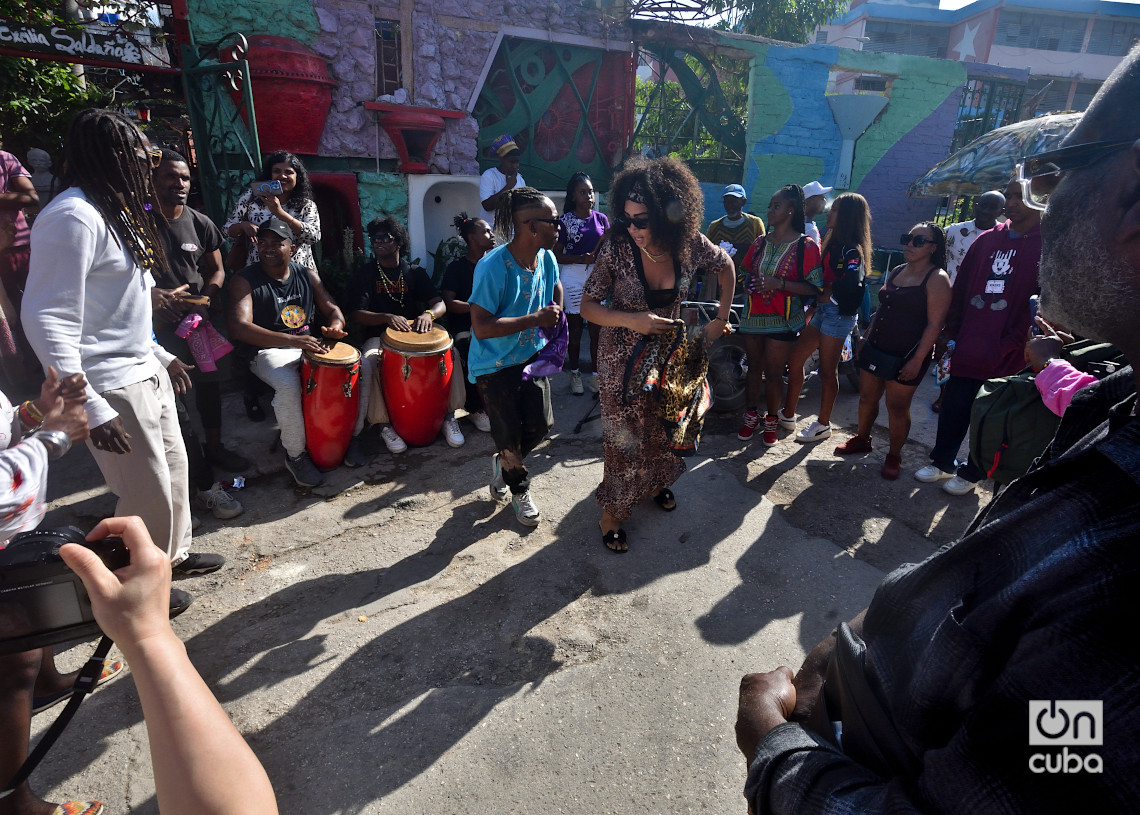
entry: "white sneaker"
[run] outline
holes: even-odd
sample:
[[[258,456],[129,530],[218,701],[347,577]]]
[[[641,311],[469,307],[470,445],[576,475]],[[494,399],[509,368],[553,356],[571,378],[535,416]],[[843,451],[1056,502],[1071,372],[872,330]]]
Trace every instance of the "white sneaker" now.
[[[407,444],[394,430],[390,425],[384,425],[381,429],[381,435],[385,445],[390,453],[397,454],[404,452],[407,448]]]
[[[599,393],[600,387],[597,373],[596,372],[587,377],[586,384],[587,388],[593,393]]]
[[[208,491],[197,490],[197,498],[216,518],[224,520],[232,519],[243,512],[243,506],[225,491],[219,483],[215,482]]]
[[[447,443],[450,447],[455,448],[461,447],[465,442],[465,438],[460,430],[457,420],[456,420],[453,415],[445,417],[442,427],[442,432]]]
[[[505,501],[509,494],[509,488],[502,475],[499,453],[495,453],[492,457],[492,480],[489,486],[490,493],[492,498],[497,501]]]
[[[795,431],[797,418],[795,415],[789,418],[784,415],[782,407],[777,413],[778,424],[782,428],[789,431]]]
[[[810,425],[795,436],[795,441],[799,443],[809,444],[818,442],[829,438],[831,434],[831,429],[829,424],[822,424],[817,421],[813,421]]]
[[[584,392],[582,377],[580,371],[570,371],[570,390],[573,395],[582,395]]]
[[[491,428],[491,424],[488,415],[482,411],[472,413],[467,415],[478,431],[485,432],[490,432]]]
[[[934,483],[956,477],[954,473],[949,473],[942,470],[935,465],[931,464],[926,466],[915,472],[915,479],[924,483]]]
[[[955,496],[964,496],[974,491],[976,484],[955,474],[951,479],[947,480],[942,486],[943,491]]]
[[[512,504],[517,518],[522,524],[530,527],[534,527],[538,525],[540,516],[539,509],[534,505],[529,490],[521,494],[517,494],[513,496]]]

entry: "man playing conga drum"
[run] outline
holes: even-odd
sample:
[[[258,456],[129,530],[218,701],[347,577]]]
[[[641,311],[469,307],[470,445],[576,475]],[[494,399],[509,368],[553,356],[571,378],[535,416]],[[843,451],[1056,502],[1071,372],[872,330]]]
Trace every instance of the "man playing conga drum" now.
[[[293,234],[289,226],[277,218],[271,218],[259,227],[257,237],[259,260],[232,277],[229,288],[230,301],[229,328],[239,358],[247,361],[253,373],[274,389],[273,406],[280,428],[286,466],[299,486],[310,487],[323,483],[324,479],[307,454],[300,370],[303,352],[324,353],[325,344],[311,333],[315,305],[329,324],[321,329],[324,339],[337,340],[346,337],[343,315],[315,273],[304,266],[291,262],[294,250]]]

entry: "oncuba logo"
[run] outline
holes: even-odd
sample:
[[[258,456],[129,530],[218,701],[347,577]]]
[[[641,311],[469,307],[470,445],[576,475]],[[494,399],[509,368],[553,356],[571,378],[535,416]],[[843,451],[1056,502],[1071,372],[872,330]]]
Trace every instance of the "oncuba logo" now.
[[[1029,769],[1035,773],[1068,774],[1082,772],[1103,773],[1103,761],[1097,753],[1070,752],[1068,747],[1090,747],[1103,745],[1103,701],[1079,700],[1030,700],[1029,705],[1029,746],[1034,747],[1061,747],[1060,751],[1033,753],[1029,759]]]

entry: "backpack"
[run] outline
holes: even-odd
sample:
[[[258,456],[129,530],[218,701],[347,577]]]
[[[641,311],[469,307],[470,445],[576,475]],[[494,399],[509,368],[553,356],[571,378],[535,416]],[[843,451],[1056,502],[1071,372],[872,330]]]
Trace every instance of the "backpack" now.
[[[983,384],[972,405],[969,441],[969,456],[976,465],[999,485],[1008,484],[1026,473],[1048,446],[1057,430],[1061,419],[1045,407],[1034,381],[1035,375],[1031,369],[1014,375],[989,380]],[[1114,346],[1089,340],[1084,340],[1065,346],[1061,355],[1077,369],[1101,378],[1127,363]]]

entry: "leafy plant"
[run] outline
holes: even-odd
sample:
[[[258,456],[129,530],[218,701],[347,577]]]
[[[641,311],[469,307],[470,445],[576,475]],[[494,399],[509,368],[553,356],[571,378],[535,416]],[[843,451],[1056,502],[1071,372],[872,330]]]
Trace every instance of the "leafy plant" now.
[[[718,26],[734,32],[770,38],[787,42],[805,43],[817,28],[840,16],[847,11],[849,0],[711,0],[709,7],[713,12],[725,15],[725,23]]]

